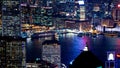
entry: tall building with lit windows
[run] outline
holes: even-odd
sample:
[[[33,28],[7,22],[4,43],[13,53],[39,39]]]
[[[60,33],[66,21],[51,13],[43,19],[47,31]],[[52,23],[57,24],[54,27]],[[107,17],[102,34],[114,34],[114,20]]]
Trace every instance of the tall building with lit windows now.
[[[2,36],[2,1],[0,1],[0,36]]]
[[[26,42],[25,44],[25,39],[20,37],[16,37],[4,36],[0,36],[0,68],[25,68],[26,64],[26,54],[25,50],[26,52],[25,48],[26,50],[25,46]]]
[[[113,1],[114,5],[114,9],[112,11],[112,15],[113,19],[117,25],[117,27],[120,27],[120,0],[115,0]]]
[[[22,31],[27,31],[25,30],[29,31],[33,31],[38,32],[36,31],[40,32],[40,27],[45,26],[49,27],[52,26],[53,26],[53,19],[52,15],[53,13],[53,9],[52,5],[53,1],[49,0],[50,1],[46,0],[26,0],[28,1],[24,0],[21,0],[21,6],[20,4],[21,9],[20,7],[21,11],[21,19],[22,27],[23,27]]]
[[[2,3],[2,35],[5,36],[20,36],[21,27],[20,18],[20,12],[19,7],[20,1],[18,0],[12,0],[14,1],[10,0],[4,0]]]
[[[42,45],[42,58],[43,60],[56,65],[57,68],[61,68],[61,50],[60,45],[57,40],[47,40],[43,42]]]
[[[25,54],[26,56],[25,52],[26,54],[25,46],[26,42],[25,44],[25,39],[21,37],[21,28],[20,13],[20,0],[4,0],[0,3],[2,4],[1,9],[1,14],[0,18],[1,18],[0,22],[2,27],[2,36],[0,36],[0,57],[1,55],[0,60],[0,68],[25,68],[26,62],[25,63],[26,59],[26,58]]]
[[[79,1],[75,1],[75,8],[76,12],[75,10],[77,19],[78,20],[82,21],[86,19],[86,10],[85,1],[83,0],[77,0]]]
[[[120,21],[120,4],[118,3],[116,3],[116,5],[112,12],[113,19],[116,21]]]

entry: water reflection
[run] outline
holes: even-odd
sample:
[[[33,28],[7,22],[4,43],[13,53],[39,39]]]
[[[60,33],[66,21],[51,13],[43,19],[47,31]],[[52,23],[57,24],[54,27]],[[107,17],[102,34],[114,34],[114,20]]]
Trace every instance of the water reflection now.
[[[87,37],[89,36],[78,37],[77,34],[67,33],[69,34],[60,34],[59,36],[59,40],[61,47],[61,62],[68,66],[72,60],[73,60],[81,53],[81,49],[82,51],[86,45],[86,41],[87,42],[89,50],[91,50],[99,59],[103,61],[103,62],[107,60],[107,51],[116,51],[116,53],[120,53],[120,38],[114,37],[108,37],[100,36],[95,38]],[[39,39],[33,39],[32,41],[28,42],[27,43],[27,60],[36,59],[34,58],[39,58],[41,53],[40,47],[41,49],[41,42],[43,42]]]
[[[69,63],[77,57],[81,52],[81,50],[83,50],[86,44],[87,41],[89,45],[90,41],[88,39],[90,38],[86,37],[77,37],[77,35],[75,34],[69,35],[71,34],[67,34],[65,35],[64,35],[60,37],[61,51],[62,51],[61,54],[62,55],[61,58],[62,63],[67,64],[65,65],[69,65]]]
[[[107,51],[116,51],[116,53],[120,53],[120,45],[119,41],[120,43],[120,38],[112,37],[99,36],[95,38],[87,37],[88,36],[78,37],[77,35],[73,35],[69,36],[69,34],[67,34],[65,35],[60,36],[61,49],[62,53],[61,51],[62,58],[61,56],[62,60],[62,63],[66,64],[68,66],[70,62],[76,58],[81,52],[82,49],[86,46],[86,42],[87,42],[89,50],[91,50],[98,58],[99,59],[103,61],[104,63],[107,59],[107,56],[106,58],[107,54],[106,55]]]

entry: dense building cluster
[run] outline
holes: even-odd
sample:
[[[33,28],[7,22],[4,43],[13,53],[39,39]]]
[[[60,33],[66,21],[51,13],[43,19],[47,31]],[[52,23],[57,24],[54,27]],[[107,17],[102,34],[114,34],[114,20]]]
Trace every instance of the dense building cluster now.
[[[19,39],[23,39],[33,37],[36,35],[37,37],[41,34],[38,33],[42,32],[55,31],[61,29],[69,29],[73,30],[75,29],[79,31],[87,32],[91,32],[91,31],[95,32],[100,31],[96,28],[99,26],[102,28],[112,28],[119,27],[120,25],[120,7],[119,0],[74,0],[0,0],[0,35],[2,39],[0,39],[0,67],[3,68],[24,68],[25,66],[25,52],[26,54],[25,48],[25,44],[26,40],[17,40]],[[47,61],[54,64],[54,63],[58,65],[59,68],[60,66],[60,54],[60,46],[58,45],[57,44],[58,48],[53,48],[56,47],[56,44],[52,44],[54,43],[50,44],[45,44],[43,45],[42,58]],[[53,50],[51,49],[55,49],[56,53],[50,53],[49,51]],[[45,47],[51,47],[47,49]],[[49,34],[45,34],[43,35],[47,35]],[[49,56],[49,57],[47,56],[48,54]],[[10,39],[5,39],[8,38]],[[52,50],[47,50],[50,49]],[[24,43],[24,47],[23,45]],[[52,61],[51,59],[52,57]],[[55,61],[56,59],[56,63]]]
[[[88,21],[91,26],[92,24],[94,29],[95,28],[99,25],[101,25],[103,19],[109,20],[109,19],[113,20],[113,22],[118,24],[119,26],[119,21],[120,17],[119,16],[120,12],[119,5],[119,1],[117,0],[113,0],[109,1],[109,0],[104,1],[94,0],[57,0],[40,0],[42,1],[36,0],[20,0],[22,1],[16,0],[12,1],[5,0],[3,1],[1,0],[1,1],[0,17],[1,15],[0,26],[1,24],[0,33],[3,35],[11,34],[8,36],[13,36],[18,35],[16,36],[21,36],[21,32],[24,32],[29,33],[27,32],[33,33],[40,32],[45,29],[42,29],[43,26],[48,29],[46,30],[49,30],[54,27],[54,29],[68,28],[71,26],[69,26],[71,22],[75,24],[72,28],[73,29],[78,29],[79,31],[80,23],[84,25],[85,24],[87,25]],[[84,29],[85,27],[83,26],[83,31],[90,31],[91,28],[88,29]],[[110,23],[112,22],[108,22],[106,23]],[[110,26],[108,25],[107,25],[108,27]],[[10,22],[9,24],[7,23]],[[66,22],[67,20],[67,24]],[[62,23],[64,24],[61,24]],[[20,24],[22,25],[19,25]],[[15,27],[16,26],[18,27]],[[14,29],[16,30],[13,30]],[[19,34],[16,34],[17,33]]]
[[[25,65],[26,61],[26,50],[25,45],[26,47],[25,40],[25,39],[18,37],[12,37],[8,36],[4,37],[6,36],[2,37],[0,35],[1,40],[0,38],[0,57],[1,55],[0,60],[0,67],[3,68],[23,68],[27,65]]]

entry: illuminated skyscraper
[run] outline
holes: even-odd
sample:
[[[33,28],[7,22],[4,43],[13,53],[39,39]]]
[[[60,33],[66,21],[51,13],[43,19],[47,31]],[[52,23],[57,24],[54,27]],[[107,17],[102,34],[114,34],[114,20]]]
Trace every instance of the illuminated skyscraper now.
[[[2,34],[2,1],[0,1],[0,37]]]
[[[79,0],[81,1],[75,1],[75,7],[74,5],[75,8],[75,12],[77,13],[75,13],[77,20],[83,21],[86,20],[86,10],[85,1],[83,0]]]
[[[117,4],[114,8],[112,12],[112,14],[114,21],[120,21],[120,4],[117,3]]]
[[[11,1],[7,0],[4,0],[2,3],[2,35],[5,36],[20,36],[21,27],[20,18],[20,12],[19,7],[20,1],[18,0],[12,0],[14,1],[10,0]]]
[[[25,47],[25,39],[18,37],[7,37],[9,36],[4,37],[6,36],[2,37],[0,35],[1,40],[0,38],[0,68],[25,68],[26,62],[26,53],[25,50],[26,52]]]
[[[42,0],[41,1],[37,0],[29,0],[27,1],[21,1],[21,11],[22,23],[25,24],[32,24],[42,26],[52,26],[53,25],[52,12],[53,14],[52,1]]]
[[[59,44],[58,41],[54,40],[48,40],[43,42],[42,53],[42,59],[53,64],[55,64],[58,68],[62,68],[60,67],[61,63],[61,49]]]

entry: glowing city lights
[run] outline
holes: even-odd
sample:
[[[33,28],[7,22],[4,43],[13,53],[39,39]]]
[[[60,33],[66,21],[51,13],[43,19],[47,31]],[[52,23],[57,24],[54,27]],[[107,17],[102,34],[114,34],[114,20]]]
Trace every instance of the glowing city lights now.
[[[117,8],[120,8],[120,4],[116,5],[119,7]]]
[[[83,0],[79,0],[81,1],[78,1],[79,5],[84,5],[84,1]]]

